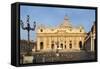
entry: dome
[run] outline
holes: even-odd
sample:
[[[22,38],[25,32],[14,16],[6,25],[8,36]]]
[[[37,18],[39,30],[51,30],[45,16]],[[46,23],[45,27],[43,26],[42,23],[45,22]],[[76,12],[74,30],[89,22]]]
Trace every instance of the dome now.
[[[72,26],[67,16],[66,17],[65,15],[64,20],[60,25],[59,27],[62,28],[71,28]]]

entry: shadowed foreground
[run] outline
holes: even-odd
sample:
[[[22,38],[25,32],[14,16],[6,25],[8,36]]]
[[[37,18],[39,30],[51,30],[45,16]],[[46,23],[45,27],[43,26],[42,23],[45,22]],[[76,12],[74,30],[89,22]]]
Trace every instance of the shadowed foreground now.
[[[95,58],[95,53],[93,52],[87,52],[81,51],[83,52],[58,52],[60,53],[52,52],[43,52],[45,53],[41,52],[43,53],[37,52],[38,53],[33,53],[33,57],[32,55],[30,60],[29,58],[25,59],[27,60],[23,59],[23,64],[30,63],[39,63],[52,62],[58,62],[71,61],[75,61],[88,60],[94,60]],[[29,56],[24,56],[24,58],[27,57]]]

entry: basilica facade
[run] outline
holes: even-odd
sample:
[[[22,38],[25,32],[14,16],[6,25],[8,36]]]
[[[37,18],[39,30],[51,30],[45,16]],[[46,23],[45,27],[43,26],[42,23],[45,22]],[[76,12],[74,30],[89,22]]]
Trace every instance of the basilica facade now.
[[[41,26],[38,28],[37,27],[36,34],[36,40],[37,44],[36,42],[37,45],[36,50],[39,51],[47,51],[45,52],[52,51],[57,51],[57,50],[65,52],[63,51],[67,52],[65,51],[79,51],[83,49],[84,47],[84,43],[86,35],[86,33],[83,26],[79,26],[77,27],[73,26],[71,22],[67,16],[65,16],[61,23],[57,26],[54,28],[52,28]]]

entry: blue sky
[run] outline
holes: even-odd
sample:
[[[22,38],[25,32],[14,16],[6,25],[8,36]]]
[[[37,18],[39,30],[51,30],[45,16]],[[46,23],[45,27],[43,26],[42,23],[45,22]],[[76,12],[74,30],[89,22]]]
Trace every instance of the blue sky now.
[[[69,21],[70,20],[72,25],[75,26],[83,25],[83,28],[84,26],[86,32],[88,32],[93,24],[93,23],[95,20],[95,10],[91,9],[92,10],[88,9],[83,9],[69,8],[64,8],[50,7],[41,7],[37,6],[39,7],[33,6],[26,6],[22,5],[24,6],[20,6],[20,21],[21,19],[24,23],[26,27],[26,16],[29,15],[30,17],[30,21],[31,27],[33,26],[33,22],[36,21],[36,24],[43,24],[48,26],[55,27],[60,24],[63,20],[65,15],[66,15],[69,17]],[[22,27],[20,31],[21,35],[21,39],[23,39],[27,40],[27,31],[23,30],[22,31]],[[34,31],[31,31],[30,34],[30,39],[33,40],[34,40],[36,36]]]

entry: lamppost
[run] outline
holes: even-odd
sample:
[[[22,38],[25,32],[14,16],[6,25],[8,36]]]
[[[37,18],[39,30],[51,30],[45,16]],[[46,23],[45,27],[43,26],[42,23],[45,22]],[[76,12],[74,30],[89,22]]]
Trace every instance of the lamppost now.
[[[30,47],[30,31],[34,31],[36,27],[36,22],[34,20],[33,28],[30,27],[30,23],[29,20],[30,18],[28,14],[27,17],[27,22],[26,20],[27,25],[28,26],[24,27],[24,24],[22,20],[20,22],[21,26],[23,30],[27,30],[28,34],[28,45],[27,43],[28,47],[27,54],[29,54],[31,52]]]

